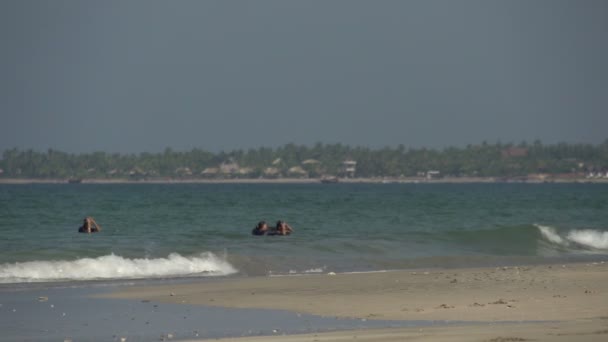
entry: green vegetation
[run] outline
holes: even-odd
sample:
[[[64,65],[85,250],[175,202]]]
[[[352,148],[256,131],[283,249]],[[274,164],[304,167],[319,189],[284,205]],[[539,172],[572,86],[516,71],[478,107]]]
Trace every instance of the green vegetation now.
[[[115,154],[100,152],[84,154],[70,154],[50,149],[46,152],[12,149],[4,151],[0,163],[0,178],[30,178],[53,179],[83,178],[120,179],[200,178],[319,177],[323,175],[344,175],[343,160],[357,161],[355,177],[408,177],[424,175],[427,170],[438,170],[442,176],[471,177],[524,177],[531,174],[583,174],[608,170],[608,139],[600,145],[562,143],[544,146],[539,140],[531,144],[524,142],[517,145],[500,143],[471,145],[461,148],[451,147],[440,150],[423,148],[415,149],[407,148],[401,145],[395,148],[372,149],[364,147],[353,147],[340,144],[326,144],[318,143],[313,146],[289,144],[274,149],[263,147],[254,149],[215,153],[197,149],[186,152],[178,152],[167,148],[163,153]]]

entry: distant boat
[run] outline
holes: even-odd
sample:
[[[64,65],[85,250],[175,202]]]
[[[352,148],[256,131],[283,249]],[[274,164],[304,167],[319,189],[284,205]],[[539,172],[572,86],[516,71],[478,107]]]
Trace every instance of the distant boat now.
[[[339,181],[337,177],[333,176],[325,176],[320,179],[321,183],[325,184],[338,183]]]

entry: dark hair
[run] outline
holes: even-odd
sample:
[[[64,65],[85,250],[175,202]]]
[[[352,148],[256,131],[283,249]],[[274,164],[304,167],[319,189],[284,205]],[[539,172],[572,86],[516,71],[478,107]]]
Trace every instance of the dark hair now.
[[[281,224],[285,223],[283,222],[285,221],[279,220],[276,222],[276,226],[277,228],[281,226]]]
[[[257,224],[256,228],[260,228],[267,223],[265,221],[261,221]]]

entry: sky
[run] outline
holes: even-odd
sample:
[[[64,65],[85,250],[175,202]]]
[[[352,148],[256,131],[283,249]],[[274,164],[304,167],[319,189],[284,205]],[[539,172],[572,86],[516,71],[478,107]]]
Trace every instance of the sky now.
[[[78,154],[96,151],[131,153],[199,148],[215,152],[287,144],[338,143],[376,148],[395,146],[439,148],[481,143],[535,141],[601,144],[608,136],[608,1],[517,0],[305,1],[280,0],[230,1],[4,0],[0,4],[0,151],[11,148],[43,150],[50,148]]]

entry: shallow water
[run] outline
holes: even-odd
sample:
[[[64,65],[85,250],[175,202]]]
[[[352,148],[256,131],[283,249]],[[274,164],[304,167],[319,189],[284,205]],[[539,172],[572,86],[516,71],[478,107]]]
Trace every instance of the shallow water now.
[[[381,270],[426,267],[449,267],[495,265],[593,259],[605,259],[608,255],[608,184],[214,184],[34,184],[30,185],[0,185],[0,283],[101,279],[160,278],[238,274],[253,275]],[[272,221],[284,219],[297,231],[289,237],[251,236],[250,231],[258,220]],[[104,230],[96,234],[77,234],[77,229],[85,215],[93,216]]]

